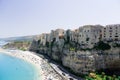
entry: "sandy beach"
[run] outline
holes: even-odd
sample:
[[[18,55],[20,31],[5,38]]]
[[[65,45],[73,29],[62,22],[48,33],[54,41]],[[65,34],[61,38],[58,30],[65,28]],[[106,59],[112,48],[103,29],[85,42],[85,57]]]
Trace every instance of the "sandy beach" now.
[[[22,59],[25,61],[26,61],[34,65],[38,71],[38,79],[36,80],[64,80],[64,78],[62,77],[54,71],[52,67],[43,59],[39,57],[32,52],[27,51],[13,50],[8,50],[0,49],[0,52],[4,52],[4,53],[9,55],[15,57]]]

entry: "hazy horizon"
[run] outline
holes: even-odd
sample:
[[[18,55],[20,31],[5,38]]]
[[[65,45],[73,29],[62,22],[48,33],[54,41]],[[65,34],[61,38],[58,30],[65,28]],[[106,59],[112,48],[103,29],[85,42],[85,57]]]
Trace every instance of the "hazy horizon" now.
[[[0,38],[12,37],[21,36],[33,35],[49,32],[58,28],[67,29],[74,29],[79,27],[80,26],[92,24],[91,25],[99,24],[101,25],[116,24],[120,24],[120,15],[119,17],[120,11],[120,1],[118,0],[89,0],[91,1],[85,0],[44,0],[0,0]]]

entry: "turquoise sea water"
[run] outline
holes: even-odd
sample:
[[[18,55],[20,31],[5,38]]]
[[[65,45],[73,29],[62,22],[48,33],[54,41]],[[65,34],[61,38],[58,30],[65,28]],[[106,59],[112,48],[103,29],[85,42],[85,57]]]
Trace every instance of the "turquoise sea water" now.
[[[37,73],[37,71],[34,66],[29,63],[26,62],[22,60],[8,55],[2,54],[0,52],[0,80],[38,80],[36,79]]]

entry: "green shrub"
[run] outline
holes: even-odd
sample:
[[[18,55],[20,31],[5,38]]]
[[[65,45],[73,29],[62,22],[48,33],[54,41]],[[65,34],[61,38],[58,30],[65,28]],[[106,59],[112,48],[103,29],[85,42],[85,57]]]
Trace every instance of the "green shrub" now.
[[[79,50],[86,51],[91,51],[93,49],[89,48],[84,48],[86,49],[82,48]]]
[[[70,51],[75,51],[75,48],[70,48]]]
[[[48,49],[49,46],[49,42],[45,42],[47,43],[45,44]]]
[[[116,43],[115,44],[114,42],[113,47],[120,47],[120,44]]]
[[[105,43],[102,41],[98,42],[94,47],[94,49],[101,50],[109,50],[111,47],[109,44]]]
[[[92,77],[88,75],[84,78],[87,80],[120,80],[119,76],[114,75],[112,76],[107,75],[103,72],[100,74],[96,74],[96,78],[92,78]]]

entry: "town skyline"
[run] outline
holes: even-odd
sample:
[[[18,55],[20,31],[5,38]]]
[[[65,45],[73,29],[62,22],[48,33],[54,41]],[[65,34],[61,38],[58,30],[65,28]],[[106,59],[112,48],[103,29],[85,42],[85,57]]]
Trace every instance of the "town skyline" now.
[[[38,34],[32,34],[28,35],[30,34],[26,35],[20,35],[14,36],[4,37],[0,37],[1,39],[4,38],[2,39],[7,38],[12,38],[19,37],[23,37],[27,36],[25,37],[30,36],[39,36],[43,34],[50,34],[52,32],[50,31],[55,31],[60,29],[65,31],[69,30],[74,31],[79,29],[80,28],[87,26],[101,26],[105,28],[105,27],[109,26],[113,25],[112,26],[116,25],[120,25],[120,24],[108,24],[104,25],[98,24],[91,25],[93,24],[91,24],[87,25],[88,24],[80,26],[79,26],[72,29],[68,28],[69,29],[59,28],[52,29],[47,32],[42,32]]]

